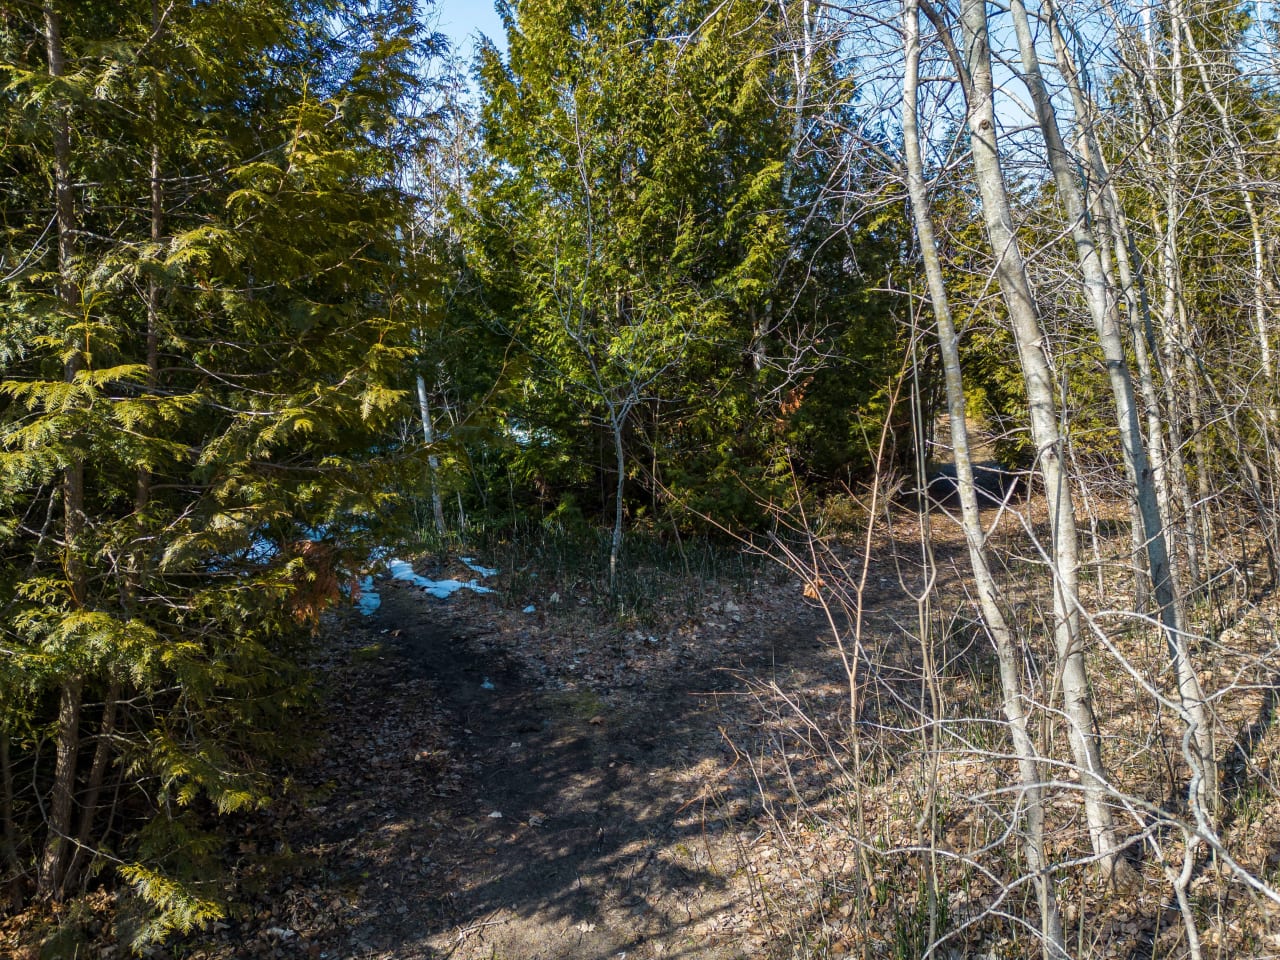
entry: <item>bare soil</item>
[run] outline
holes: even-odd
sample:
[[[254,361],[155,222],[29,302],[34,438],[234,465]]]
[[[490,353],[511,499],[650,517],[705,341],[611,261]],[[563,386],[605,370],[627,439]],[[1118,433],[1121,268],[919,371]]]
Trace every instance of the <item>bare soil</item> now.
[[[645,630],[593,625],[577,612],[524,615],[501,609],[494,597],[461,594],[442,602],[405,583],[381,583],[382,605],[373,617],[345,614],[329,624],[328,721],[319,754],[300,773],[303,801],[246,829],[260,855],[271,834],[280,859],[238,894],[249,910],[187,955],[194,957],[444,958],[525,960],[695,957],[707,960],[762,956],[769,946],[743,867],[742,846],[754,837],[760,798],[732,739],[751,711],[744,678],[770,678],[799,669],[840,674],[821,614],[802,600],[800,584],[787,584],[787,597],[725,598],[683,623]]]

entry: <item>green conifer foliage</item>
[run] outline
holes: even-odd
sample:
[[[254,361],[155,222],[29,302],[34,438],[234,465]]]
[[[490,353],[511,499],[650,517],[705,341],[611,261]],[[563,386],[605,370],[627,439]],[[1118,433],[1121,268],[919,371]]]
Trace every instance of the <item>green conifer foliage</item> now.
[[[297,657],[306,629],[340,594],[377,537],[397,521],[396,493],[411,454],[389,448],[385,437],[408,403],[404,366],[412,348],[405,304],[421,294],[399,240],[408,210],[391,177],[404,91],[423,47],[410,3],[333,4],[300,0],[173,4],[139,0],[49,3],[0,9],[0,157],[0,702],[5,889],[56,899],[76,891],[102,866],[112,865],[154,911],[135,933],[143,939],[208,918],[218,910],[205,816],[265,804],[272,795],[271,761],[290,747],[286,719],[307,695]]]
[[[487,164],[473,179],[472,262],[482,280],[493,319],[515,340],[505,408],[517,440],[507,462],[514,481],[570,514],[583,502],[619,532],[624,509],[635,518],[676,502],[721,518],[750,519],[782,487],[783,447],[807,473],[833,478],[864,458],[874,396],[896,364],[893,324],[869,290],[887,253],[890,230],[853,229],[844,235],[837,202],[820,200],[841,157],[836,122],[824,127],[811,103],[796,105],[776,9],[693,0],[563,2],[515,3],[507,10],[509,57],[490,49],[481,58]],[[852,96],[852,84],[819,61],[811,84],[825,96]]]

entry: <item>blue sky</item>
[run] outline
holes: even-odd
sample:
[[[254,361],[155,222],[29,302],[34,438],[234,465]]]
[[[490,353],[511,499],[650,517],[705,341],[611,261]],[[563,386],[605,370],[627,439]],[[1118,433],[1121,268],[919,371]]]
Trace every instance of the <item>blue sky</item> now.
[[[448,36],[453,50],[467,58],[471,55],[477,35],[483,33],[496,43],[499,49],[505,49],[505,36],[500,19],[494,8],[493,0],[435,0],[434,13],[438,18],[438,30]]]

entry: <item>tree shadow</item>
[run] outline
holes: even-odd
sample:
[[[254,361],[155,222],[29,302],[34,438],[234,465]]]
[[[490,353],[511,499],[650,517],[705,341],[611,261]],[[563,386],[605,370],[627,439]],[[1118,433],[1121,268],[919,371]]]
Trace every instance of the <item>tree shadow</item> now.
[[[1253,756],[1268,731],[1275,722],[1277,708],[1280,704],[1280,673],[1273,675],[1264,689],[1263,697],[1254,720],[1239,731],[1224,759],[1222,778],[1222,796],[1224,803],[1229,805],[1240,796],[1247,787],[1260,779],[1253,766]],[[1235,817],[1230,805],[1224,817],[1224,826],[1230,823],[1229,817]]]
[[[732,766],[732,748],[717,731],[715,699],[738,688],[740,681],[722,662],[723,650],[692,651],[680,670],[651,672],[639,661],[630,687],[642,695],[613,698],[580,689],[555,690],[449,612],[449,606],[406,589],[388,589],[379,612],[362,626],[376,637],[393,630],[404,670],[425,676],[456,725],[457,750],[469,760],[468,782],[454,798],[431,797],[381,813],[384,821],[354,820],[335,828],[352,835],[385,828],[387,816],[398,823],[388,859],[411,858],[410,838],[434,833],[431,876],[382,892],[373,890],[369,924],[349,931],[343,947],[355,954],[434,958],[468,954],[480,943],[498,956],[612,958],[656,939],[663,942],[663,956],[720,957],[712,942],[738,907],[730,877],[737,868],[723,834],[750,819],[754,809],[746,803],[724,816],[699,778]],[[777,637],[758,636],[744,648],[740,670],[758,676],[818,649],[819,622],[788,623]],[[369,871],[333,863],[339,886]],[[724,956],[737,956],[724,936]]]

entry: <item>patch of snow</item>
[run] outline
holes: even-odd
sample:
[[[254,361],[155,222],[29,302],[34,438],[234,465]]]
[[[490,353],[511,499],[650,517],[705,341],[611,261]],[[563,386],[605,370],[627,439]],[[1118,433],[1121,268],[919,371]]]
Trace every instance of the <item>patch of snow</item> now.
[[[493,819],[499,819],[503,818],[503,814],[499,811],[495,810],[488,814],[488,818]]]
[[[370,616],[379,608],[381,601],[380,595],[375,588],[372,576],[365,576],[359,580],[359,596],[357,602],[357,606],[361,614],[365,616]]]
[[[469,557],[460,557],[461,562],[474,572],[483,577],[493,576],[499,573],[498,568],[491,568],[478,565],[474,559]]]
[[[481,585],[475,579],[464,582],[451,579],[439,581],[428,581],[428,585],[424,585],[424,590],[431,595],[441,599],[445,599],[462,589],[467,589],[477,593],[492,593],[492,590]]]
[[[415,573],[410,562],[388,557],[386,548],[379,548],[370,554],[369,563],[375,563],[385,558],[387,571],[393,579],[404,581],[419,587],[433,597],[443,600],[464,589],[479,593],[493,593],[492,589],[482,585],[475,579],[465,582],[453,579],[443,580],[432,580]],[[371,616],[381,605],[381,596],[375,587],[373,576],[363,576],[359,582],[359,597],[356,605],[363,616]],[[470,558],[463,558],[463,562],[482,577],[497,574],[497,570],[476,565]]]
[[[480,585],[475,579],[464,583],[454,579],[434,581],[416,574],[408,562],[397,559],[390,559],[386,565],[393,578],[411,583],[421,588],[430,595],[443,600],[460,590],[467,589],[477,593],[493,593],[491,589]]]
[[[531,604],[523,608],[522,612],[526,614],[531,614],[536,612],[536,606]]]

